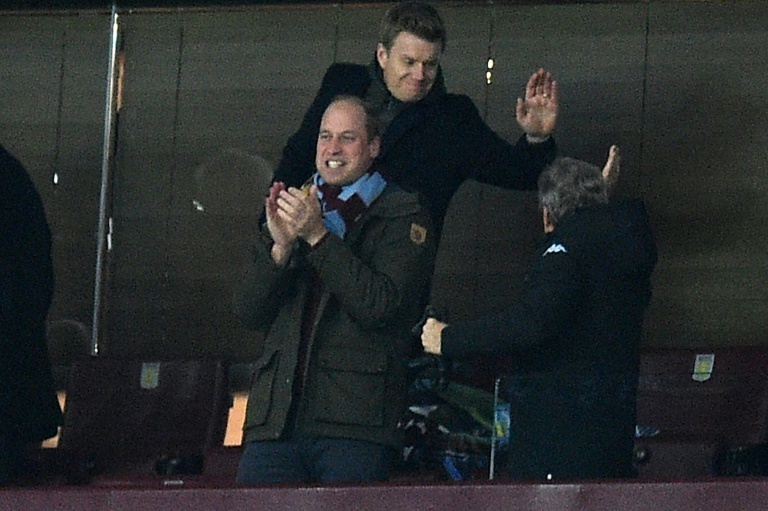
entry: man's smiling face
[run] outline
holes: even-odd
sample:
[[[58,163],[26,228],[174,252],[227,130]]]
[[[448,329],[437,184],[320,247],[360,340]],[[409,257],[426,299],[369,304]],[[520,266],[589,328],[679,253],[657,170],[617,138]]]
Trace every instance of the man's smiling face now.
[[[322,119],[316,147],[316,167],[320,175],[326,183],[337,186],[344,186],[352,183],[361,177],[369,168],[379,152],[379,137],[370,139],[366,127],[366,114],[362,106],[350,100],[342,100],[332,103],[326,110]]]
[[[441,44],[437,42],[429,42],[409,32],[401,32],[394,40],[390,49],[386,49],[381,42],[377,49],[377,60],[382,70],[384,81],[390,93],[399,100],[407,103],[421,100],[428,94],[435,82],[437,75],[439,61],[442,51]]]

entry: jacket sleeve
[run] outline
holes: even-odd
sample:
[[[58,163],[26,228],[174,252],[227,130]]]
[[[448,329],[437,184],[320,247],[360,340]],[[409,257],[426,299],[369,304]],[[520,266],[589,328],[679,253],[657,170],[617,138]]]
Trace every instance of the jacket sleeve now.
[[[458,167],[463,174],[462,179],[474,179],[483,183],[494,185],[509,189],[532,190],[536,188],[538,177],[543,169],[554,160],[557,154],[557,146],[552,136],[543,143],[530,144],[524,133],[514,145],[502,138],[485,123],[471,99],[462,95],[452,95],[449,100],[447,115],[455,117],[456,125],[454,129],[446,131],[452,140],[446,141],[448,145],[457,156],[465,160]]]
[[[387,223],[368,230],[377,232],[367,240],[371,255],[364,260],[339,238],[332,235],[308,256],[308,260],[316,269],[321,279],[344,311],[363,328],[380,328],[405,310],[414,311],[420,310],[426,297],[427,284],[431,276],[435,247],[435,241],[429,218],[424,210],[414,214],[376,220]],[[414,236],[414,231],[427,235],[422,240]]]
[[[289,186],[297,187],[304,183],[314,171],[317,137],[323,113],[332,100],[340,94],[347,94],[360,95],[365,90],[367,79],[367,69],[363,66],[348,64],[333,64],[327,69],[319,89],[312,103],[306,112],[299,128],[288,140],[283,150],[281,159],[274,173],[273,181],[283,181]]]
[[[271,238],[265,233],[261,233],[257,238],[254,247],[252,260],[247,264],[242,276],[236,284],[234,290],[233,302],[235,315],[244,327],[255,330],[266,331],[271,324],[290,293],[294,292],[297,270],[289,264],[285,267],[279,267],[273,261],[270,254],[272,245]]]
[[[15,160],[3,156],[0,165],[5,180],[0,209],[0,335],[17,343],[30,335],[43,336],[46,317],[52,300],[54,288],[54,279],[51,248],[51,235],[41,199],[31,180]]]
[[[458,358],[473,356],[502,356],[543,345],[549,341],[557,338],[564,325],[569,324],[569,319],[575,312],[582,286],[576,263],[571,255],[561,252],[554,252],[545,254],[527,277],[523,289],[510,306],[501,312],[489,314],[475,320],[449,324],[442,332],[441,352],[447,357]]]

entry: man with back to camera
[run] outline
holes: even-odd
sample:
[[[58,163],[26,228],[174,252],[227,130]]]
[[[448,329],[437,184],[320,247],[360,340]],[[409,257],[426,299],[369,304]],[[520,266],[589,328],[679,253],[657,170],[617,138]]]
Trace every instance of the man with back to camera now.
[[[265,203],[266,223],[254,247],[254,257],[234,292],[234,309],[244,326],[266,332],[263,354],[255,365],[244,425],[245,446],[236,477],[240,484],[292,483],[354,483],[387,480],[392,459],[403,442],[398,423],[406,408],[406,361],[412,345],[411,327],[418,319],[425,302],[436,242],[431,226],[431,217],[415,195],[387,182],[374,160],[381,145],[374,116],[358,96],[336,97],[323,115],[316,145],[315,175],[302,189],[274,182]]]
[[[312,173],[315,142],[321,117],[332,98],[339,94],[360,96],[373,105],[382,121],[382,140],[378,159],[386,169],[387,179],[424,194],[438,235],[451,198],[464,180],[472,178],[485,183],[516,189],[535,189],[539,172],[556,157],[556,145],[551,136],[556,124],[558,112],[558,88],[550,73],[540,69],[531,76],[526,87],[525,98],[517,98],[516,111],[517,122],[525,133],[514,146],[502,139],[486,125],[471,99],[466,96],[447,93],[439,63],[446,46],[445,26],[436,9],[427,3],[408,1],[394,4],[384,16],[374,59],[368,66],[344,63],[333,64],[327,70],[320,88],[299,129],[288,141],[273,180],[299,187]]]
[[[25,452],[27,448],[55,435],[62,419],[59,404],[56,396],[46,342],[46,319],[54,292],[54,278],[51,254],[51,235],[40,196],[22,164],[0,145],[0,486],[23,480],[25,473]]]
[[[545,232],[538,259],[527,276],[520,293],[505,310],[473,320],[451,323],[427,319],[421,337],[425,351],[455,360],[475,356],[504,357],[502,397],[510,403],[509,475],[514,478],[535,480],[628,477],[636,473],[632,465],[636,393],[643,317],[651,296],[651,274],[658,258],[644,205],[637,200],[608,204],[608,183],[597,167],[571,158],[559,158],[539,176],[539,197]]]

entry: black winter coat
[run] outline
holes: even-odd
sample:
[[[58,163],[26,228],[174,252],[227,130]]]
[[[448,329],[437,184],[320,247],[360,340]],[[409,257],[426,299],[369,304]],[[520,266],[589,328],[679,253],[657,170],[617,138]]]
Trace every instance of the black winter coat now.
[[[61,413],[54,389],[46,343],[46,318],[52,299],[54,281],[51,254],[51,236],[40,197],[27,173],[18,161],[0,145],[0,434],[16,442],[35,442],[54,436],[61,421]]]
[[[524,135],[514,146],[493,132],[482,119],[472,100],[467,96],[447,93],[439,72],[436,81],[428,95],[422,100],[403,109],[389,124],[383,135],[381,151],[378,160],[386,170],[388,180],[425,196],[438,235],[451,198],[464,180],[469,179],[513,189],[531,190],[536,188],[539,173],[556,157],[556,146],[553,138],[541,144],[529,144]],[[329,103],[340,93],[366,98],[371,88],[385,91],[378,65],[334,64],[326,72],[322,84],[299,129],[288,141],[274,177],[274,181],[282,181],[291,186],[300,186],[313,171],[317,137],[322,116]]]
[[[545,238],[539,259],[527,277],[522,291],[512,305],[504,311],[472,321],[451,324],[442,331],[442,354],[457,359],[478,354],[505,358],[503,391],[511,406],[510,475],[517,478],[542,479],[551,474],[554,479],[622,477],[634,474],[632,459],[637,378],[643,317],[651,296],[651,275],[657,256],[645,209],[639,200],[616,206],[610,205],[580,209],[560,221],[554,232]]]

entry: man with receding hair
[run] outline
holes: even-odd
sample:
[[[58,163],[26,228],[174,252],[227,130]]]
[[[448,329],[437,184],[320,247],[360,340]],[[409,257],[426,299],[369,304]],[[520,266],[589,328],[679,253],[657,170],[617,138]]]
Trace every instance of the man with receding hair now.
[[[236,288],[234,302],[237,316],[245,326],[267,333],[262,358],[256,362],[244,425],[245,448],[236,479],[243,484],[288,483],[355,483],[387,480],[392,460],[404,441],[397,424],[406,410],[406,363],[412,347],[411,330],[425,304],[436,244],[430,216],[416,196],[387,181],[375,161],[381,144],[374,112],[356,96],[344,96],[333,99],[322,118],[316,141],[315,172],[301,188],[275,181],[265,202],[266,223],[255,245],[253,260]]]

